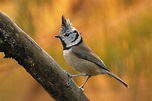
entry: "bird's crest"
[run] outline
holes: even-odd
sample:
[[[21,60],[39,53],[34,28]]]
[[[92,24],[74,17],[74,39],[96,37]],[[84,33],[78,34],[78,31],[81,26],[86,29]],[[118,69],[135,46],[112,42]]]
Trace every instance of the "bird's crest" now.
[[[66,19],[62,14],[62,25],[60,30],[60,34],[64,33],[68,31],[71,31],[72,27],[73,28],[72,24],[69,19]]]

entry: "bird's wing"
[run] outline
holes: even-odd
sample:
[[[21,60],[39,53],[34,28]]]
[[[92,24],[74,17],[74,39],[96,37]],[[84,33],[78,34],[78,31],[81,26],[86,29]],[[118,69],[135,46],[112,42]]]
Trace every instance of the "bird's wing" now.
[[[103,62],[96,54],[91,51],[92,50],[88,48],[85,44],[86,43],[82,43],[74,47],[72,47],[72,50],[75,54],[77,56],[80,58],[87,60],[91,62],[92,62],[97,65],[103,69],[108,70],[106,71],[111,71],[107,68],[106,68],[105,64]]]

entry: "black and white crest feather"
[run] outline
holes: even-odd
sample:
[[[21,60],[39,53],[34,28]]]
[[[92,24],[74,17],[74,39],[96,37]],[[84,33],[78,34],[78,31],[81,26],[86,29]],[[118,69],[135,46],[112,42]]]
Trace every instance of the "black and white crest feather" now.
[[[66,17],[62,16],[62,25],[60,31],[60,35],[56,36],[58,39],[59,37],[62,43],[64,51],[65,50],[77,45],[81,43],[82,42],[82,38],[79,31],[76,30],[72,25],[72,23],[70,23],[70,20],[65,18]]]
[[[65,18],[66,17],[62,16],[62,26],[60,32],[60,34],[64,33],[68,30],[71,30],[72,28],[72,23],[70,23],[70,20]]]

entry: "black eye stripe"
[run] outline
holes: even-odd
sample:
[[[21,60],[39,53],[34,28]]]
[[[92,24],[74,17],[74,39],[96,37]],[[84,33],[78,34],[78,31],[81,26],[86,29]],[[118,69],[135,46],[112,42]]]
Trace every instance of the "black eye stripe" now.
[[[79,33],[76,31],[76,30],[72,32],[74,33]]]
[[[79,35],[77,31],[72,32],[75,33],[76,33],[76,37],[75,38],[72,42],[76,41],[78,39]]]
[[[65,33],[64,37],[65,35],[67,38],[70,34],[74,33],[78,34],[78,33],[75,29],[74,31],[69,33]]]
[[[69,33],[66,33],[64,36],[68,37],[69,35]]]

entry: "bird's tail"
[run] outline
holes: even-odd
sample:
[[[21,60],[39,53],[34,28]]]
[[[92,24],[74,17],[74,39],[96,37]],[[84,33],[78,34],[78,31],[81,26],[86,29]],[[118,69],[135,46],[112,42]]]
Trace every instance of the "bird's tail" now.
[[[129,88],[129,85],[127,84],[117,76],[113,73],[109,71],[107,71],[107,74],[111,76],[120,82],[126,87]]]

